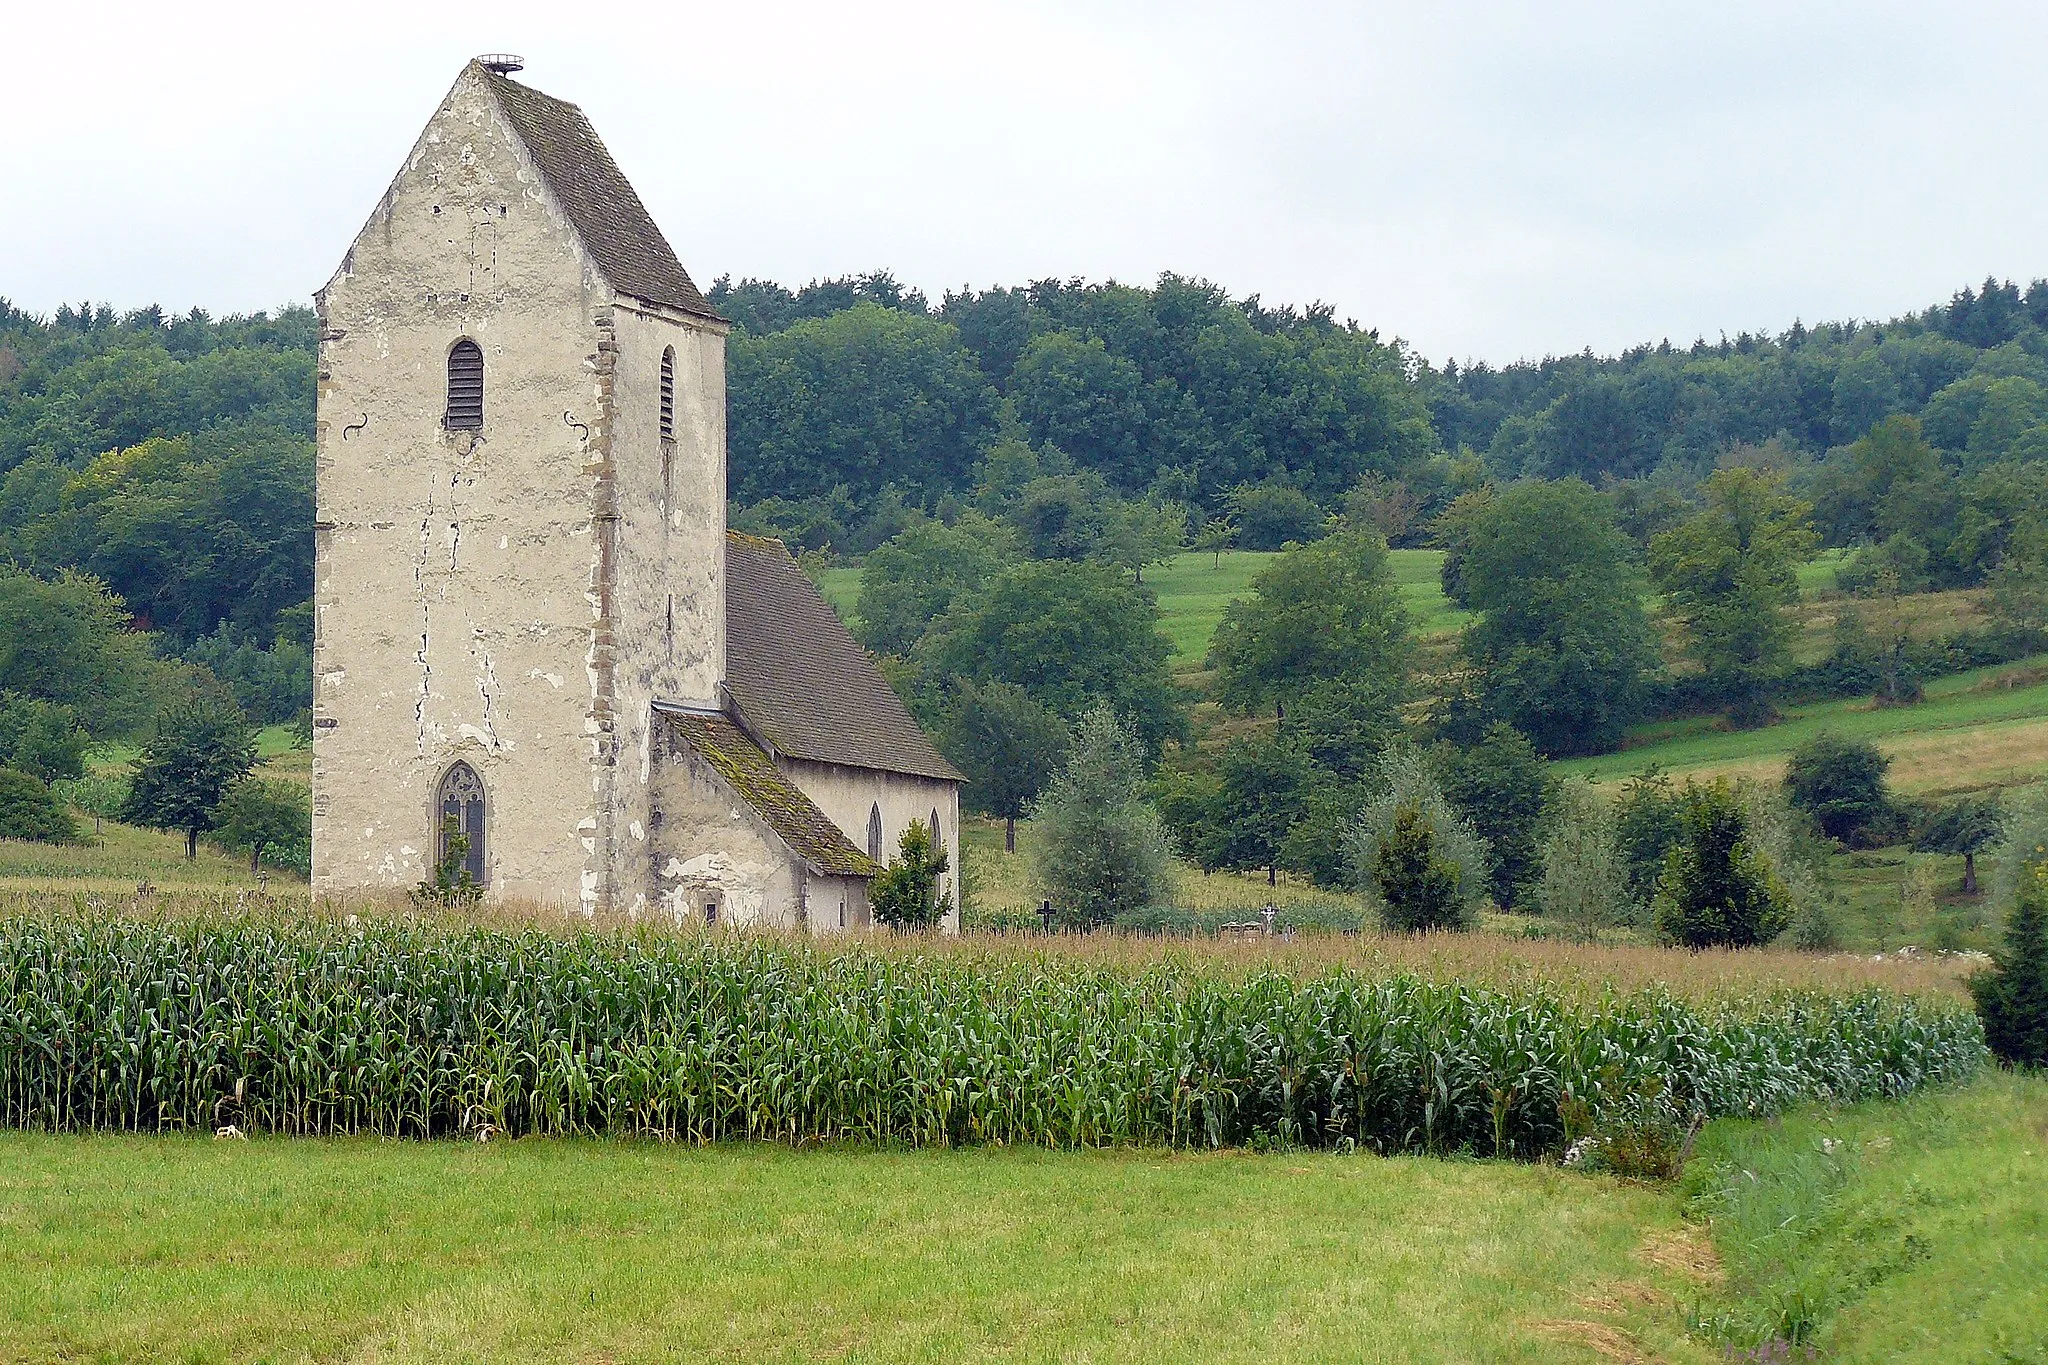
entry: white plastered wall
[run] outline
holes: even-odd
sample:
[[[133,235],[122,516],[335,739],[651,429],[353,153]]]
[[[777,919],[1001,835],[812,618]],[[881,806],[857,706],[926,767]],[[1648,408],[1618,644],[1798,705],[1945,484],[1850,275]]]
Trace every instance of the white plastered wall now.
[[[654,766],[651,794],[657,814],[650,837],[654,865],[653,910],[679,924],[703,924],[706,901],[718,904],[722,924],[790,930],[799,926],[807,869],[689,746],[664,739],[664,753]]]
[[[725,671],[724,554],[725,501],[724,342],[722,325],[623,300],[615,310],[610,450],[618,516],[612,608],[616,628],[616,703],[619,755],[611,815],[619,908],[638,914],[657,880],[650,847],[651,783],[659,738],[650,707],[655,700],[714,707]],[[675,352],[674,439],[665,460],[659,420],[661,355],[669,347]]]
[[[454,759],[470,761],[487,786],[491,893],[585,904],[596,873],[597,774],[604,737],[597,733],[593,649],[600,553],[592,515],[599,488],[588,431],[599,425],[601,314],[613,301],[472,67],[456,83],[320,299],[323,322],[317,439],[314,883],[319,890],[410,885],[428,875],[433,854],[433,787]],[[462,336],[480,344],[485,362],[485,426],[480,434],[444,432],[447,351]]]
[[[859,848],[866,852],[870,812],[878,806],[882,817],[882,862],[897,855],[900,838],[912,819],[928,822],[934,810],[938,814],[949,870],[941,879],[941,894],[950,907],[942,926],[946,932],[958,932],[958,887],[960,818],[958,783],[918,776],[784,758],[777,763],[794,784]]]

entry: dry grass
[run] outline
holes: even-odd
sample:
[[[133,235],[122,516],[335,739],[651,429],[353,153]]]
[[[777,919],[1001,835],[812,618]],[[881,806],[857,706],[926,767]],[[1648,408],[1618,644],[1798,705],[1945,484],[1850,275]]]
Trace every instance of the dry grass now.
[[[1018,852],[1010,855],[1003,850],[1003,825],[998,821],[971,819],[962,825],[974,906],[985,911],[1016,911],[1034,909],[1041,899],[1028,860],[1038,833],[1028,822],[1020,822],[1017,832]],[[1250,911],[1269,903],[1278,906],[1331,900],[1333,894],[1283,872],[1270,884],[1263,873],[1220,872],[1205,874],[1188,863],[1177,863],[1175,869],[1175,905],[1179,908],[1203,911]]]

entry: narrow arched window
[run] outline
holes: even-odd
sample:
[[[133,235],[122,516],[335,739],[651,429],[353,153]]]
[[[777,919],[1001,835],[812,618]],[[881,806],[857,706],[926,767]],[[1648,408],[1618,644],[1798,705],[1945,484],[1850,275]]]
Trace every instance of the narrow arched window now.
[[[935,850],[942,849],[943,844],[938,813],[934,807],[930,814],[928,832]]]
[[[874,804],[871,808],[867,834],[868,856],[879,863],[882,859],[883,839],[883,826],[878,804]]]
[[[483,426],[484,362],[480,345],[464,337],[451,347],[447,361],[447,393],[444,426],[449,430],[481,430]]]
[[[485,792],[478,773],[465,762],[457,762],[447,770],[440,782],[435,805],[437,829],[435,842],[438,866],[447,868],[453,880],[465,876],[472,885],[483,886],[487,879],[486,846],[487,816]]]
[[[673,441],[675,437],[675,353],[673,347],[664,348],[660,363],[659,392],[659,436],[664,441]]]

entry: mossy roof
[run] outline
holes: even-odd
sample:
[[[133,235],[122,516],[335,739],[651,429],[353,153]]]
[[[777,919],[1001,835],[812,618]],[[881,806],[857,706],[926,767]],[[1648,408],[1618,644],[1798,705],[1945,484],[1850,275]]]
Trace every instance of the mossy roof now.
[[[872,877],[883,869],[859,849],[778,769],[770,756],[731,721],[720,716],[664,710],[662,714],[680,737],[716,772],[726,785],[817,875]]]

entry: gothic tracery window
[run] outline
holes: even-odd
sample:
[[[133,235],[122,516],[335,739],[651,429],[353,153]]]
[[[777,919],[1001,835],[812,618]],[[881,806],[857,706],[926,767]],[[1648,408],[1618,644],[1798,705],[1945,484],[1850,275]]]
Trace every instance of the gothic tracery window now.
[[[447,363],[447,393],[444,426],[449,430],[481,430],[483,426],[484,362],[480,346],[472,339],[464,338],[454,343],[449,352]]]
[[[465,762],[457,762],[447,770],[440,783],[435,807],[438,828],[436,838],[437,862],[444,864],[450,860],[452,842],[458,835],[465,843],[457,872],[467,872],[470,881],[479,886],[486,883],[486,802],[484,788],[476,771]]]

